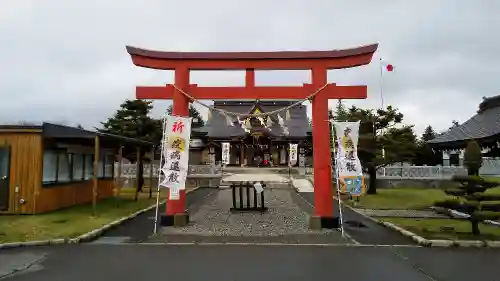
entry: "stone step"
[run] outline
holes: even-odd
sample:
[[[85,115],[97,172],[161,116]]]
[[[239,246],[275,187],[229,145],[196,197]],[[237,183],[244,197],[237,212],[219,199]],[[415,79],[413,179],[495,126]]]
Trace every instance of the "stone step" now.
[[[314,192],[314,190],[313,186],[309,180],[305,179],[294,179],[292,182],[293,187],[299,192]]]

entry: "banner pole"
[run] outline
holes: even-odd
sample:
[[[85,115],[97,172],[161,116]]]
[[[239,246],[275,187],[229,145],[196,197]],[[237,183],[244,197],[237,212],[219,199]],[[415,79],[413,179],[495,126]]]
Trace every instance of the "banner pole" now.
[[[341,235],[345,238],[343,223],[343,216],[342,205],[340,195],[340,177],[338,167],[337,155],[338,155],[335,148],[336,140],[336,132],[334,131],[334,127],[333,120],[330,120],[330,126],[331,126],[333,146],[334,156],[335,170],[334,168],[336,179],[337,198],[338,202],[339,208],[340,221]]]
[[[160,152],[160,160],[159,167],[157,171],[158,173],[157,192],[155,216],[153,232],[155,236],[157,233],[158,222],[159,210],[160,195],[161,177],[161,170],[163,162],[164,150],[164,144],[166,140],[166,126],[167,120],[166,115],[164,115],[162,131],[162,138],[160,146],[161,151]],[[151,169],[154,168],[152,164]],[[154,155],[153,158],[154,160]]]

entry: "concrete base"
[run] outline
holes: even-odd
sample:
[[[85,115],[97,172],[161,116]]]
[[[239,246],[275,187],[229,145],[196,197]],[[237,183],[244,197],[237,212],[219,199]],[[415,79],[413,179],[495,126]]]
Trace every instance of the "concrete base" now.
[[[340,217],[327,217],[311,216],[309,220],[309,226],[310,228],[315,230],[326,229],[335,229],[340,227],[339,218]]]
[[[189,215],[186,211],[185,213],[180,213],[172,215],[162,215],[160,221],[160,225],[163,226],[170,226],[179,227],[186,226],[189,222]]]

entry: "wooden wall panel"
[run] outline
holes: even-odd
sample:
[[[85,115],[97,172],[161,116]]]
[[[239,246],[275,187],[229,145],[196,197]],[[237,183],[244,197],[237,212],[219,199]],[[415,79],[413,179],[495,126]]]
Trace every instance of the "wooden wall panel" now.
[[[47,187],[42,187],[38,196],[37,199],[36,213],[42,213],[68,207],[92,202],[92,181],[84,181],[86,182],[72,183],[65,185],[59,185]],[[114,180],[111,179],[107,180],[98,180],[98,200],[113,196]]]
[[[9,208],[8,213],[24,213],[26,214],[33,213],[36,203],[35,193],[41,184],[42,176],[42,136],[38,133],[32,132],[21,133],[10,132],[6,133],[0,133],[0,145],[9,145],[11,149],[10,170],[10,185]],[[20,204],[21,199],[25,199],[25,204]],[[16,185],[19,189],[19,193],[15,193]]]

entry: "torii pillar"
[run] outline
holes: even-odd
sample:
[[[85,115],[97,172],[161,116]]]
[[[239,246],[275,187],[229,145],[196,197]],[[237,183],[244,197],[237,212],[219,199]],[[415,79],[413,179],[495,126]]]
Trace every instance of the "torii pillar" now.
[[[309,225],[313,228],[335,228],[339,226],[339,221],[333,211],[333,199],[331,167],[330,149],[330,126],[328,120],[328,99],[365,99],[367,95],[367,86],[339,86],[327,83],[327,70],[332,69],[340,69],[366,65],[370,63],[379,44],[374,44],[366,46],[343,50],[319,51],[250,52],[169,52],[153,51],[127,46],[126,48],[136,66],[154,69],[175,70],[175,86],[169,85],[159,87],[137,86],[135,96],[139,99],[173,99],[173,115],[188,116],[190,100],[180,91],[175,88],[180,89],[196,99],[210,100],[219,99],[273,99],[277,100],[304,99],[321,89],[311,100],[312,104],[314,188],[314,213],[311,217]],[[242,87],[200,87],[189,83],[189,75],[191,70],[246,70],[246,85]],[[255,70],[311,70],[312,83],[299,86],[255,86]],[[161,224],[165,226],[175,225],[179,226],[188,223],[189,216],[186,210],[186,199],[184,190],[181,191],[179,200],[167,200],[166,214],[161,217]]]

